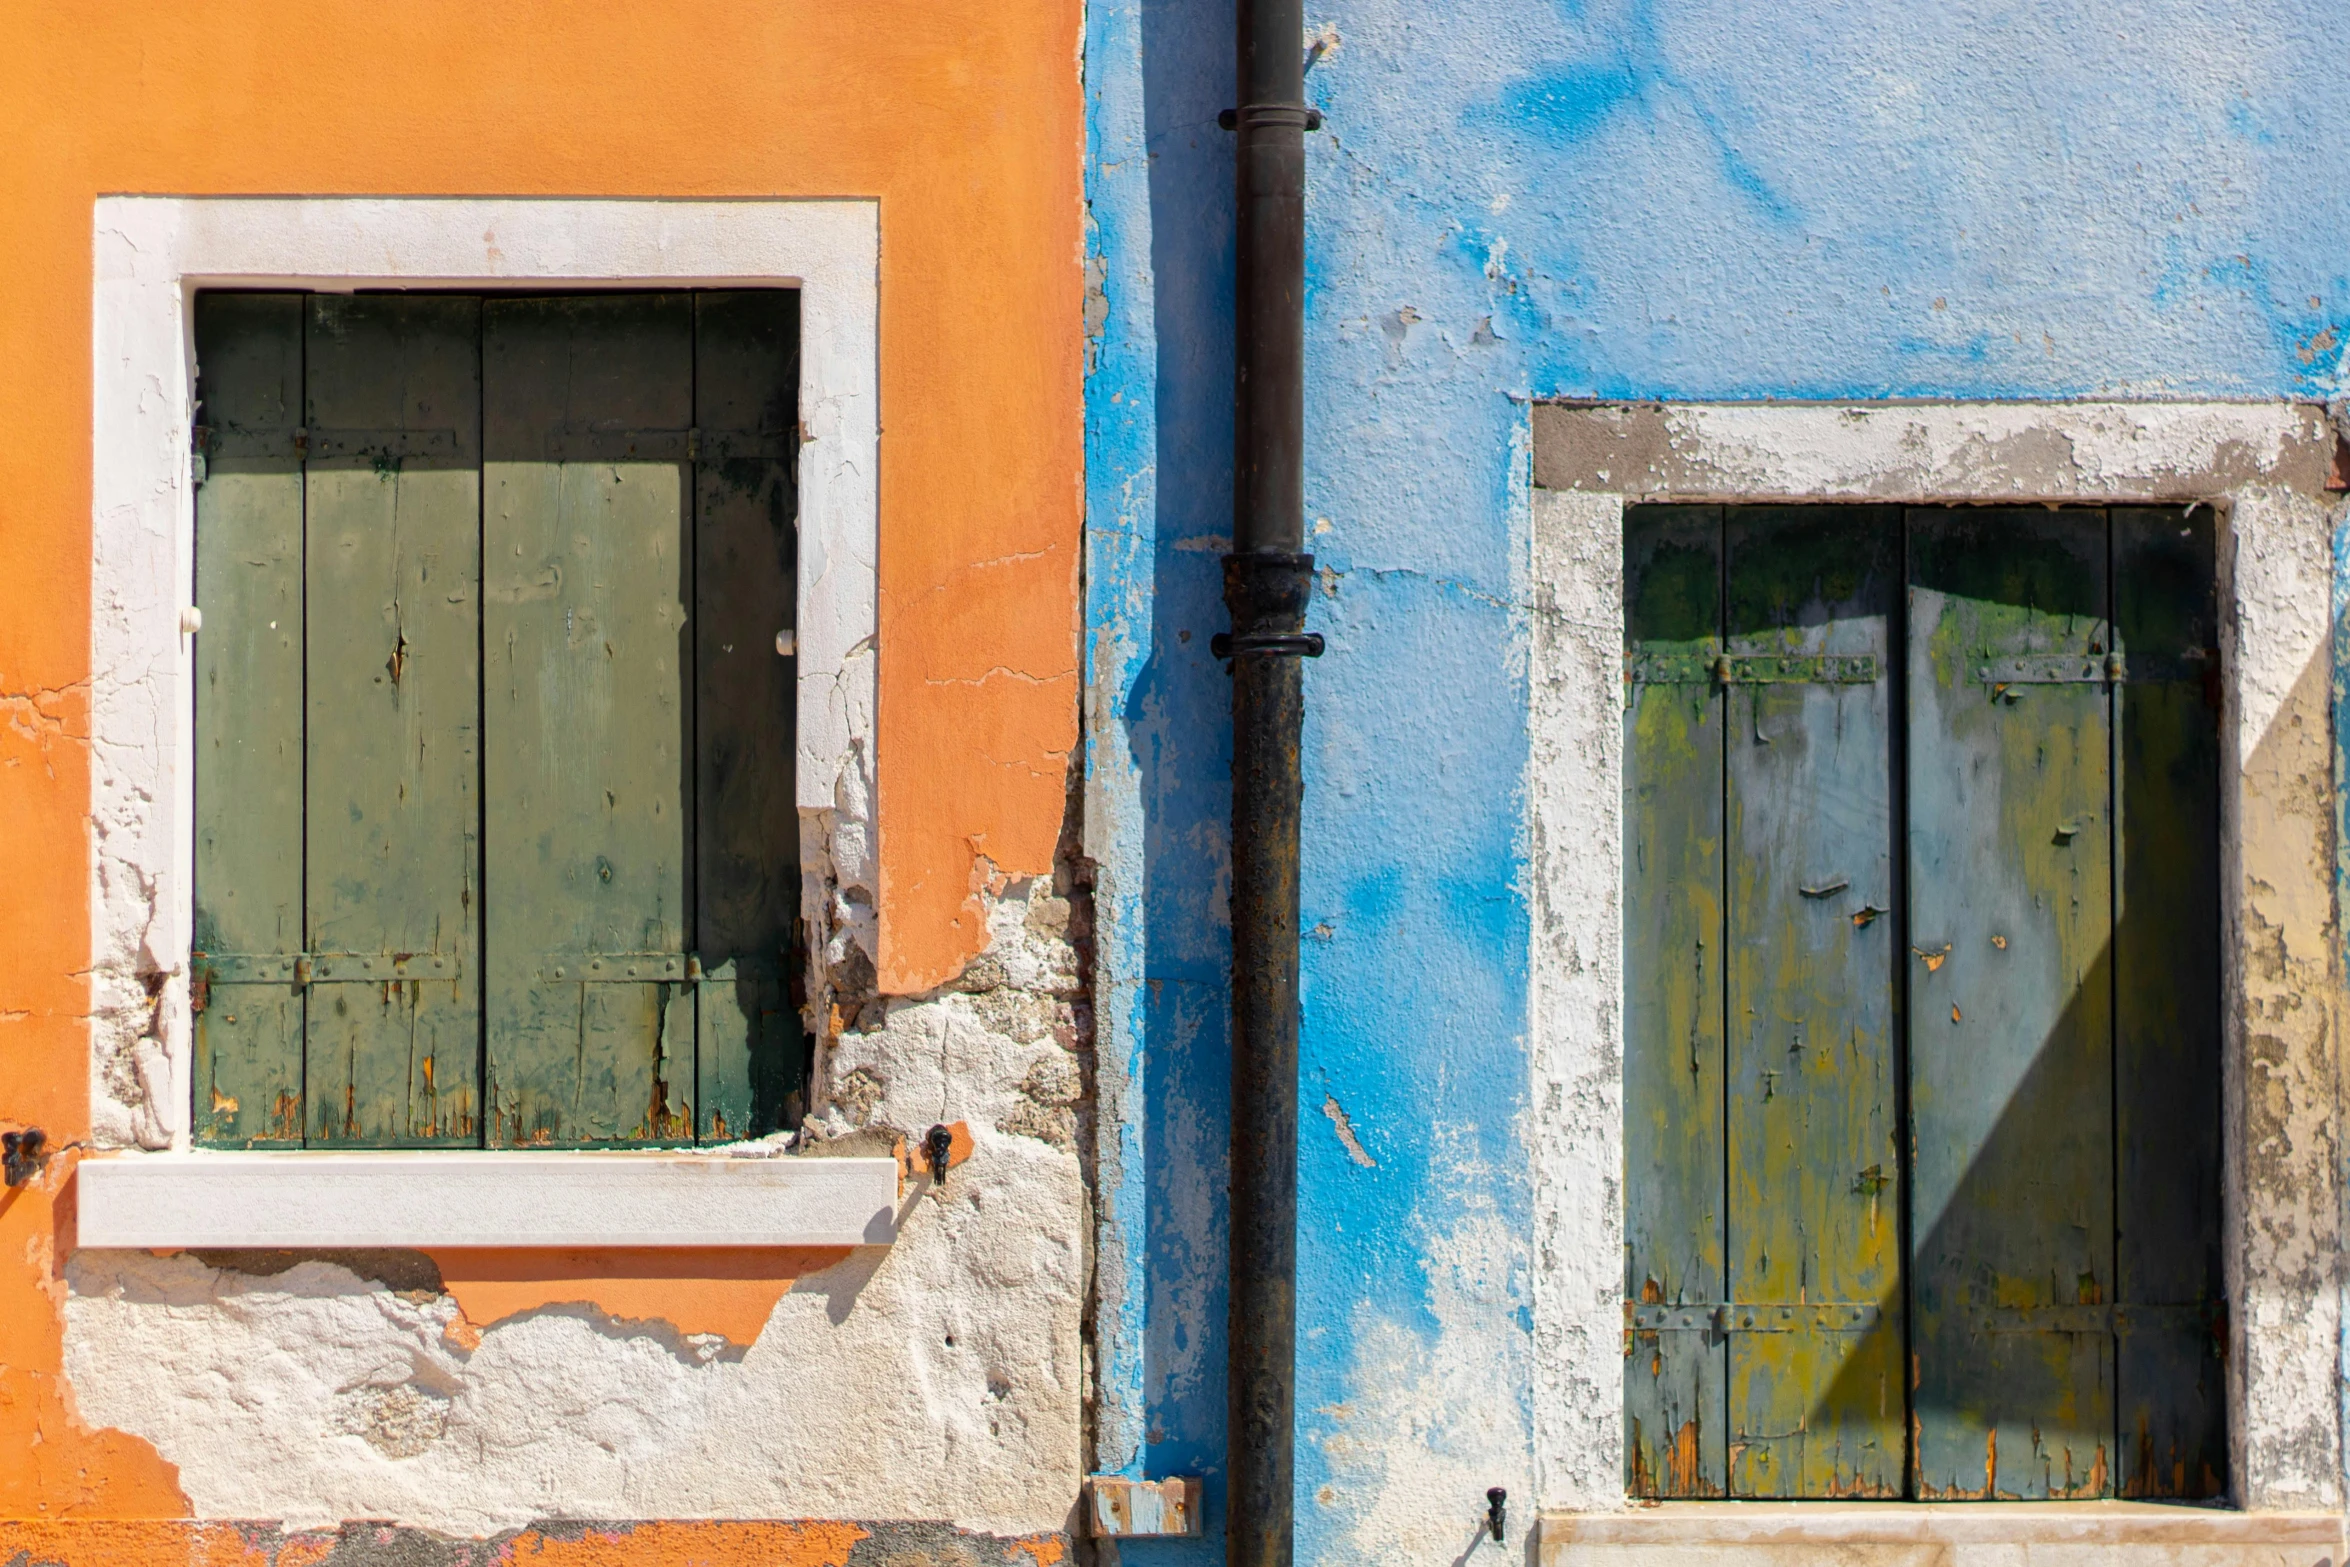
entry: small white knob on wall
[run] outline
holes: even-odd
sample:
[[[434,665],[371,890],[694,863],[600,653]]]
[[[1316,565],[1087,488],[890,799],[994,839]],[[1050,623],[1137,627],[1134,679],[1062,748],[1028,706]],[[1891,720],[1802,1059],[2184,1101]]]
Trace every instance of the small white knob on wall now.
[[[775,646],[777,654],[784,657],[793,657],[796,652],[796,639],[794,630],[787,628],[778,632],[775,639]]]
[[[185,606],[179,613],[179,630],[181,634],[191,636],[200,632],[202,624],[202,612],[197,606]]]

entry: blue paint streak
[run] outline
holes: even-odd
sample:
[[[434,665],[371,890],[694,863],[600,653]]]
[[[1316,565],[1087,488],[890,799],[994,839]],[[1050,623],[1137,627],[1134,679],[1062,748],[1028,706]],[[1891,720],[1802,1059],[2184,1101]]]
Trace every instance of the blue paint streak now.
[[[1532,1512],[1534,1111],[1527,1054],[1525,398],[1754,399],[2341,396],[2350,320],[2350,96],[2320,63],[2350,59],[2350,9],[2258,0],[2062,0],[1759,7],[1730,0],[1456,0],[1437,13],[1405,0],[1334,0],[1311,17],[1338,30],[1307,79],[1328,126],[1309,140],[1307,517],[1325,579],[1308,616],[1331,650],[1306,672],[1298,1477],[1299,1561],[1455,1561],[1496,1483]],[[1229,529],[1230,148],[1212,120],[1229,101],[1230,0],[1110,0],[1087,8],[1088,200],[1109,305],[1088,392],[1090,731],[1103,926],[1105,1145],[1118,1155],[1101,1226],[1121,1305],[1098,1347],[1106,1466],[1219,1476],[1223,1439],[1227,688],[1204,643],[1223,624],[1215,563]],[[1220,1556],[1221,1489],[1212,1483],[1207,1540],[1127,1547],[1133,1557],[1206,1562]],[[1325,1103],[1343,1113],[1370,1166],[1347,1151]]]

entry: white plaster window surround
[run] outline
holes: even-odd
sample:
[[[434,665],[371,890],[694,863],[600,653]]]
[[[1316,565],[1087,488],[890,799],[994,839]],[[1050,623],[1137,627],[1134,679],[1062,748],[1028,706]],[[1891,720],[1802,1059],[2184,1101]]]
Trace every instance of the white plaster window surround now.
[[[895,1160],[751,1159],[704,1153],[238,1153],[190,1149],[191,1037],[187,980],[192,894],[193,662],[181,611],[193,603],[192,298],[201,287],[521,289],[535,285],[681,287],[792,286],[801,294],[797,754],[794,758],[804,851],[827,855],[842,882],[871,880],[878,477],[878,203],[868,200],[104,197],[94,203],[91,710],[92,1127],[95,1147],[119,1152],[80,1165],[83,1245],[626,1244],[666,1205],[661,1244],[857,1244],[886,1239],[898,1188]]]
[[[2324,488],[2337,437],[2323,409],[2301,403],[1533,405],[1534,465],[1528,556],[1530,743],[1525,789],[1533,926],[1528,1016],[1536,1145],[1548,1150],[1536,1194],[1536,1439],[1544,1562],[1793,1560],[1840,1550],[1839,1559],[1905,1561],[1949,1531],[1925,1514],[1801,1504],[1670,1505],[1625,1513],[1623,1400],[1622,535],[1624,506],[1631,502],[2208,503],[2218,511],[2222,616],[2223,1246],[2231,1322],[2228,1404],[2234,1503],[2273,1519],[2342,1509],[2343,1187],[2335,1149],[2344,1089],[2332,1062],[2339,990],[2330,701],[2333,540],[2345,503]],[[2100,1560],[2156,1559],[2211,1539],[2145,1518],[2099,1532],[2102,1513],[2034,1504],[1982,1510],[2009,1519],[2008,1533],[1958,1552],[2096,1540]],[[2339,1518],[2327,1516],[2309,1538],[2338,1539]]]

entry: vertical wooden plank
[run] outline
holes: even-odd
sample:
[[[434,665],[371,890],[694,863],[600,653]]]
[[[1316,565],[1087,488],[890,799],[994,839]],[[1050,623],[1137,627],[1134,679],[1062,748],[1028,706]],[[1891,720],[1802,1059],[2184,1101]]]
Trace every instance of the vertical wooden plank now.
[[[2227,1495],[2221,1214],[2218,643],[2213,513],[2118,508],[2113,512],[2115,621],[2129,676],[2117,693],[2117,916],[2115,930],[2117,1181],[2117,1387],[2123,1495],[2212,1500]]]
[[[1727,637],[1734,679],[1727,689],[1727,1131],[1730,1492],[1753,1497],[1900,1496],[1906,1480],[1900,1225],[1902,1190],[1894,994],[1897,931],[1893,751],[1896,691],[1891,626],[1902,574],[1897,508],[1730,508],[1727,525]],[[1777,680],[1775,659],[1829,655],[1870,660],[1867,678],[1820,670],[1807,679]]]
[[[2077,666],[2100,667],[2107,652],[2107,535],[2103,512],[1985,509],[1911,512],[1908,1049],[1914,1146],[1912,1306],[1916,1488],[1920,1497],[2089,1497],[2112,1490],[2114,1415],[2110,1304],[2114,1287],[2112,1110],[2110,700],[2102,680],[1998,680],[2004,660],[2069,655]]]
[[[684,294],[492,299],[484,302],[485,906],[489,1142],[571,1146],[691,1139],[693,1131],[693,1027],[676,1019],[691,910],[689,435],[692,413],[692,303]]]
[[[1629,1490],[1642,1497],[1720,1496],[1726,1486],[1725,1349],[1714,1309],[1724,1298],[1723,1131],[1722,698],[1708,671],[1720,644],[1721,508],[1641,506],[1626,509],[1625,588],[1628,656],[1637,678],[1628,686],[1624,782],[1627,831],[1625,910],[1626,1405]]]
[[[798,963],[794,936],[800,896],[794,752],[797,659],[779,652],[778,637],[794,631],[797,542],[796,482],[799,295],[794,290],[761,290],[696,296],[695,425],[699,433],[695,513],[696,946],[706,970],[699,992],[700,1136],[711,1141],[760,1136],[797,1122],[806,1062],[805,1034],[789,985]]]
[[[313,959],[306,1046],[309,1142],[317,1146],[423,1146],[476,1143],[479,1133],[480,1016],[478,947],[480,422],[478,297],[421,295],[312,296],[308,318],[308,921]]]
[[[302,1134],[302,999],[291,981],[302,938],[303,666],[303,481],[295,434],[301,407],[303,295],[206,292],[196,296],[194,318],[206,476],[195,497],[195,593],[205,621],[194,645],[196,723],[193,966],[204,1004],[195,1016],[195,1137],[203,1143],[244,1147],[297,1146]]]

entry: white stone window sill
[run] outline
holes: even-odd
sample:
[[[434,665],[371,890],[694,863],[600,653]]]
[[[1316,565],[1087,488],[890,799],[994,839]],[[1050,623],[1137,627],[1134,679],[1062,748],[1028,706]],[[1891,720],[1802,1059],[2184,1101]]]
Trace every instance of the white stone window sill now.
[[[619,1151],[198,1152],[90,1157],[77,1166],[78,1245],[94,1248],[599,1247],[835,1247],[890,1244],[895,1236],[901,1169],[894,1158],[735,1157],[719,1154]]]
[[[1837,1503],[1833,1502],[1664,1503],[1605,1514],[1546,1513],[1540,1518],[1537,1554],[1541,1567],[1635,1567],[1651,1562],[1679,1567],[1740,1567],[1832,1561],[1851,1567],[2015,1567],[2020,1562],[2195,1564],[2271,1563],[2295,1567],[2342,1559],[2344,1519],[2331,1513],[2245,1512],[2209,1507],[2106,1501],[2100,1502]]]

